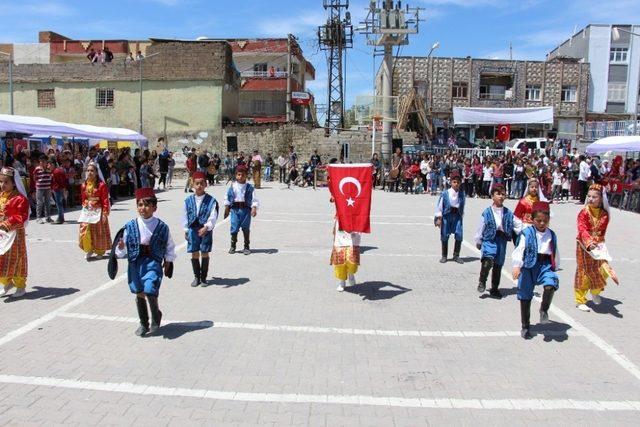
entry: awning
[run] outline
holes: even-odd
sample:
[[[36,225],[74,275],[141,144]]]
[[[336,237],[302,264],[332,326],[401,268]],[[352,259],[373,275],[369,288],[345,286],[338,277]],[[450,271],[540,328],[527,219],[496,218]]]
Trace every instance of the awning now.
[[[90,125],[84,125],[60,122],[41,117],[9,115],[0,114],[0,132],[6,132],[44,135],[58,137],[74,137],[111,140],[120,141],[135,141],[141,143],[147,141],[146,137],[130,129],[120,128],[99,127]]]
[[[454,121],[455,125],[489,125],[512,124],[553,124],[553,107],[519,108],[478,108],[454,107],[453,110]]]
[[[98,148],[103,149],[113,149],[132,148],[132,144],[131,141],[113,141],[101,140],[98,144]]]
[[[586,151],[589,154],[595,154],[604,153],[609,151],[618,152],[640,152],[640,136],[613,136],[600,139],[587,146]]]

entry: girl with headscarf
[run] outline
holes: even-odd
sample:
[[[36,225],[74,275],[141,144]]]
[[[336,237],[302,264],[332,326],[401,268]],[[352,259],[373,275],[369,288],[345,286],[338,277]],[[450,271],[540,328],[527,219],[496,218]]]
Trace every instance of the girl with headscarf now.
[[[108,188],[101,177],[98,166],[94,163],[90,163],[87,167],[87,175],[85,183],[81,187],[81,203],[84,211],[92,212],[91,218],[84,222],[80,218],[79,242],[79,246],[86,254],[87,261],[95,254],[101,257],[111,248],[111,238],[108,217],[110,212],[109,193]]]
[[[528,180],[527,193],[524,197],[520,199],[514,211],[514,215],[523,222],[523,228],[533,224],[532,213],[534,203],[539,201],[548,202],[541,189],[539,180],[536,178],[532,178]]]
[[[607,278],[611,277],[614,282],[618,285],[618,278],[609,264],[611,260],[605,245],[605,237],[610,218],[610,211],[606,191],[600,184],[592,184],[588,191],[585,207],[579,213],[577,219],[577,226],[578,230],[576,250],[576,256],[577,266],[574,283],[574,288],[576,307],[583,311],[591,311],[586,304],[588,291],[592,296],[592,302],[597,305],[601,303],[600,293],[604,290]]]
[[[25,227],[29,219],[29,203],[25,189],[19,174],[14,168],[5,167],[0,170],[0,230],[2,230],[2,242],[0,252],[0,282],[3,286],[2,296],[7,296],[13,287],[17,288],[15,293],[10,297],[15,298],[24,296],[26,292],[27,266],[27,255],[25,233]]]

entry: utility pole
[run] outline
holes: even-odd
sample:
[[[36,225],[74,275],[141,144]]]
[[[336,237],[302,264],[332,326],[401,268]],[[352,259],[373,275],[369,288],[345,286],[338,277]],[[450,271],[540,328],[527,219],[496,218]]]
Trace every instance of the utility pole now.
[[[394,119],[392,98],[393,94],[393,74],[394,68],[393,47],[409,44],[409,35],[418,33],[420,20],[419,15],[420,8],[402,7],[402,2],[398,1],[394,4],[394,0],[371,0],[368,15],[362,23],[363,27],[359,32],[366,35],[368,44],[374,46],[374,55],[376,49],[382,49],[383,55],[383,61],[381,67],[382,73],[382,144],[381,148],[383,159],[389,160],[391,156],[392,136],[392,123]]]
[[[152,57],[160,54],[160,52],[157,52],[150,55],[138,59],[139,71],[139,132],[142,136],[143,132],[143,62]]]
[[[291,84],[292,62],[292,35],[288,33],[287,38],[287,49],[288,53],[287,58],[287,77],[286,84],[287,82],[286,93],[286,121],[288,122],[292,120],[292,97]]]
[[[344,20],[342,16],[343,9],[349,9],[349,0],[323,0],[323,7],[330,12],[326,24],[318,28],[318,38],[320,49],[327,52],[328,88],[327,119],[326,117],[325,135],[336,134],[344,127],[344,102],[343,69],[343,54],[345,50],[353,46],[353,29],[351,23],[350,12],[346,11]]]
[[[14,101],[13,78],[13,53],[0,52],[0,54],[9,57],[8,72],[8,82],[10,98],[10,115],[14,115]]]

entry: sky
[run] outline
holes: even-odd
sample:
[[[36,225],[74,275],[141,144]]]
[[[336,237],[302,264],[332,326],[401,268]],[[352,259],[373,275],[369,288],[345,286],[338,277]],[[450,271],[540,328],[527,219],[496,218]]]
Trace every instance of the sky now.
[[[101,3],[72,0],[0,0],[0,20],[6,24],[0,27],[0,43],[22,43],[37,42],[38,31],[47,30],[55,31],[73,39],[145,39],[150,37],[192,39],[202,36],[222,38],[286,37],[288,32],[297,37],[307,59],[313,63],[317,71],[315,80],[307,86],[315,95],[317,104],[326,103],[327,80],[325,52],[318,49],[316,29],[325,22],[327,17],[322,0],[115,0]],[[410,0],[408,5],[422,8],[419,34],[410,37],[410,44],[402,48],[400,56],[426,56],[431,45],[437,41],[441,44],[433,56],[492,58],[509,58],[509,42],[513,47],[513,59],[543,60],[550,50],[590,23],[640,24],[640,10],[638,0],[617,0],[610,2],[594,0]],[[372,51],[363,35],[355,34],[353,49],[347,52],[346,103],[351,106],[357,95],[372,93],[374,71],[378,69],[380,58],[373,60]],[[351,0],[349,9],[355,27],[365,16],[369,1]]]

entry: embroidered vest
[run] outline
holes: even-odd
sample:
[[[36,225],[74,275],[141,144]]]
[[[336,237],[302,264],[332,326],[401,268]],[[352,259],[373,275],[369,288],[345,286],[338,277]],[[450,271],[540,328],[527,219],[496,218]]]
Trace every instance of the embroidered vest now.
[[[490,240],[494,239],[497,231],[497,225],[491,207],[489,207],[483,212],[484,224],[484,229],[482,235],[482,240]],[[506,236],[510,240],[513,233],[513,213],[507,208],[503,206],[502,229]]]
[[[167,243],[169,235],[169,227],[162,221],[158,219],[158,224],[155,229],[149,243],[151,250],[151,256],[155,261],[160,262],[165,258],[167,247]],[[125,228],[127,235],[126,243],[127,251],[127,255],[129,262],[133,262],[137,260],[140,254],[140,234],[136,218],[126,223]]]
[[[247,208],[250,208],[252,204],[253,200],[253,195],[254,187],[250,184],[246,183],[245,196],[245,204]],[[228,190],[227,193],[227,201],[232,204],[235,200],[235,196],[233,188],[233,185],[231,185]]]
[[[185,203],[187,215],[187,221],[190,228],[201,228],[207,221],[213,210],[216,205],[216,199],[209,194],[205,194],[198,212],[196,212],[196,199],[195,195],[191,195],[185,199]]]
[[[449,194],[447,189],[441,193],[442,205],[442,215],[444,216],[448,214],[451,210],[451,205],[449,199]],[[465,200],[465,196],[464,191],[460,190],[458,193],[458,198],[459,204],[458,211],[461,216],[463,216],[464,212]]]
[[[525,248],[523,258],[523,268],[533,268],[537,261],[538,250],[536,234],[536,229],[532,226],[524,229],[522,233],[525,239]],[[557,245],[557,240],[556,235],[553,231],[549,229],[552,237],[552,252],[551,256],[552,262],[552,267],[555,271],[555,261]]]

